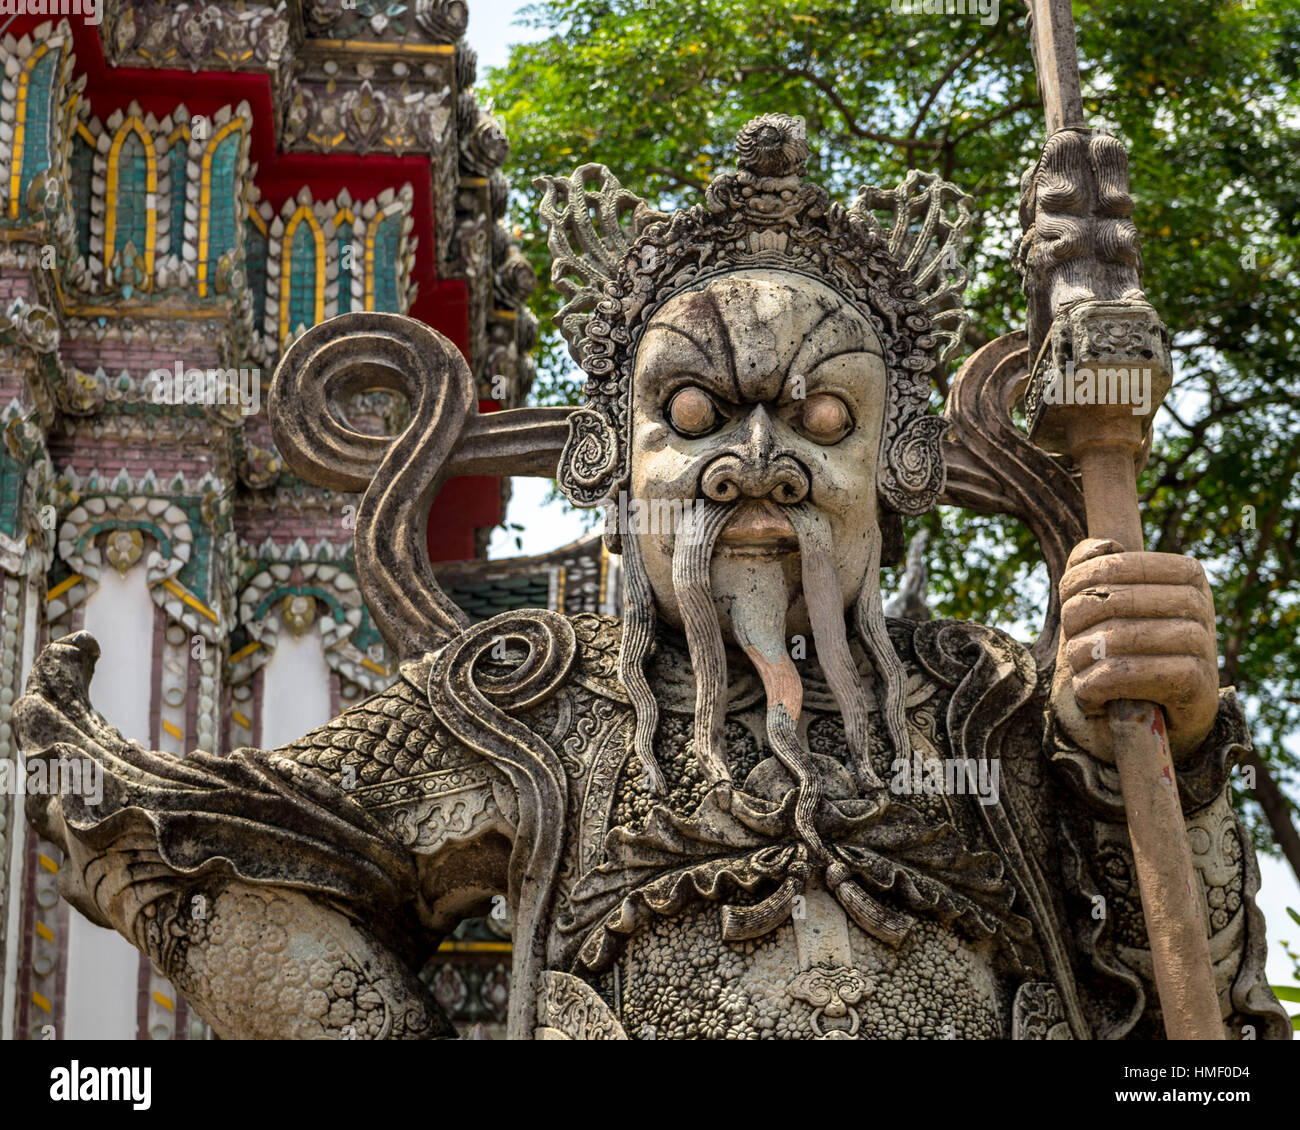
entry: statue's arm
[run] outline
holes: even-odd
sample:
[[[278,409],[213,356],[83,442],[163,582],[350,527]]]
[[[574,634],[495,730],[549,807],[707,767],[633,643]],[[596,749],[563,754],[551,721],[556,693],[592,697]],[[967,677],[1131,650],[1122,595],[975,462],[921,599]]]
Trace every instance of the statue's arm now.
[[[1150,951],[1106,714],[1108,704],[1125,699],[1155,702],[1163,708],[1172,764],[1185,819],[1194,868],[1202,884],[1209,927],[1210,955],[1227,1030],[1237,1034],[1290,1034],[1285,1017],[1264,980],[1264,920],[1254,905],[1259,873],[1251,843],[1228,801],[1228,775],[1251,743],[1234,691],[1219,689],[1213,595],[1200,564],[1190,557],[1154,552],[1123,552],[1117,543],[1088,538],[1074,548],[1059,587],[1062,604],[1061,641],[1049,705],[1049,740],[1056,764],[1070,777],[1084,803],[1103,818],[1085,826],[1081,850],[1090,862],[1114,929],[1101,931],[1098,944],[1113,945],[1121,963],[1143,977],[1148,1002],[1155,1001]],[[1144,1020],[1159,1031],[1149,1006]]]
[[[159,863],[152,846],[123,844],[88,860],[70,840],[79,882],[102,875],[109,881],[87,901],[83,887],[75,905],[96,907],[91,917],[118,930],[144,952],[222,1039],[454,1039],[456,1032],[413,969],[383,937],[316,894],[272,884],[252,884],[227,876],[198,880],[177,874]],[[120,887],[129,869],[147,868],[154,875],[147,901]]]
[[[422,741],[409,685],[373,698],[360,726],[335,721],[280,751],[239,750],[224,758],[197,752],[184,757],[148,751],[126,740],[90,707],[86,691],[99,649],[85,633],[54,643],[41,654],[15,714],[20,745],[28,759],[77,761],[86,786],[81,792],[30,799],[28,813],[40,832],[66,852],[59,882],[67,899],[95,923],[115,929],[148,955],[222,1038],[437,1038],[455,1034],[417,974],[434,938],[422,889],[421,849],[390,820],[366,807],[365,791],[410,752],[391,740],[409,734],[412,746]],[[364,723],[377,713],[392,723],[382,735]],[[491,887],[493,860],[470,866]]]

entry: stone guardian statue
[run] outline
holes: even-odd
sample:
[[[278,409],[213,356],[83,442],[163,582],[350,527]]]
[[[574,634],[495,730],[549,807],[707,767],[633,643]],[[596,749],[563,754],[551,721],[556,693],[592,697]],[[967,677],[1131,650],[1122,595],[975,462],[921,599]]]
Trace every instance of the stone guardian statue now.
[[[515,940],[508,1030],[517,1039],[1151,1039],[1163,1032],[1122,802],[1100,719],[1109,700],[1147,698],[1165,708],[1178,788],[1192,846],[1226,1037],[1289,1037],[1289,1021],[1266,985],[1256,857],[1227,797],[1228,773],[1250,743],[1233,690],[1218,689],[1212,594],[1196,561],[1085,540],[1077,485],[1009,422],[1028,367],[1023,333],[984,346],[958,373],[943,417],[928,411],[932,377],[961,344],[963,275],[955,253],[969,218],[968,198],[936,177],[913,173],[895,190],[864,189],[847,209],[805,178],[810,145],[800,121],[766,114],[739,133],[735,170],[716,177],[701,202],[670,215],[652,211],[598,164],[542,183],[563,333],[588,378],[583,407],[475,416],[470,374],[452,345],[427,328],[394,315],[350,314],[310,330],[281,361],[271,405],[279,450],[298,473],[367,494],[357,521],[357,563],[370,609],[404,662],[395,685],[284,748],[172,757],[125,741],[87,700],[97,646],[84,632],[51,644],[38,659],[16,718],[27,757],[93,757],[106,771],[103,803],[54,796],[31,819],[68,853],[59,880],[75,908],[143,949],[222,1037],[444,1038],[456,1035],[417,974],[446,934],[505,896]],[[421,548],[429,500],[447,475],[509,464],[516,473],[552,473],[575,506],[606,508],[606,545],[625,562],[623,618],[521,609],[472,626],[437,587]],[[902,559],[902,523],[942,501],[1021,516],[1041,541],[1054,588],[1041,639],[1030,649],[980,624],[886,617],[880,568]],[[352,434],[327,404],[377,382],[409,394],[413,421],[401,437]]]

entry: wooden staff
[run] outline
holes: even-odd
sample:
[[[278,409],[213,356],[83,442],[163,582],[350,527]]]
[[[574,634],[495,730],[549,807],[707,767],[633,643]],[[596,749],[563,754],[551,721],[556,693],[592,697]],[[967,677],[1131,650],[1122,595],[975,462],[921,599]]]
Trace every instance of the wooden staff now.
[[[1198,891],[1170,753],[1163,709],[1151,702],[1121,700],[1108,704],[1108,718],[1166,1032],[1170,1039],[1224,1039],[1222,1016],[1209,951],[1205,911]],[[1167,350],[1131,350],[1119,345],[1111,356],[1096,355],[1087,359],[1095,374],[1103,367],[1125,366],[1129,382],[1156,369],[1161,388],[1150,387],[1149,412],[1137,416],[1129,405],[1069,404],[1068,397],[1043,395],[1045,381],[1066,379],[1054,364],[1044,364],[1053,343],[1031,358],[1039,402],[1031,433],[1036,442],[1068,454],[1080,470],[1090,537],[1113,540],[1130,552],[1144,549],[1134,467],[1150,420],[1168,388],[1168,368],[1159,363]],[[1085,130],[1071,0],[1031,0],[1031,39],[1049,137],[1063,129]],[[1071,343],[1071,357],[1083,359],[1083,343],[1108,339],[1091,328],[1125,322],[1155,342],[1164,329],[1148,304],[1107,291],[1107,275],[1099,270],[1091,300],[1079,301],[1077,286],[1070,302],[1051,295],[1052,338],[1062,335]]]

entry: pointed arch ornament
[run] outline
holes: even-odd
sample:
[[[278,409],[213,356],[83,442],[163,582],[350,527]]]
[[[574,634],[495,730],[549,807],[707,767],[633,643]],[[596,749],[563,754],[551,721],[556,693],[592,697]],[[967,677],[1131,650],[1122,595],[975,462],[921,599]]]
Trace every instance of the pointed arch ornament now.
[[[151,290],[154,273],[157,238],[158,208],[158,160],[154,137],[140,116],[133,114],[125,119],[115,131],[110,143],[107,162],[105,222],[105,282],[110,287],[116,286],[122,266],[117,260],[135,245],[130,239],[120,248],[116,245],[124,192],[131,192],[134,186],[123,183],[122,170],[123,152],[131,139],[138,140],[143,150],[145,165],[144,200],[130,207],[143,207],[146,245],[133,249],[142,257],[143,277],[137,285],[142,290]]]

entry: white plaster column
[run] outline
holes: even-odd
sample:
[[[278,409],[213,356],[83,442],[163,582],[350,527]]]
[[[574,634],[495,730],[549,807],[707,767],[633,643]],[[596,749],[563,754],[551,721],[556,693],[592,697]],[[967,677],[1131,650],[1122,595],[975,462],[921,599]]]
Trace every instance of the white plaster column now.
[[[4,926],[3,1011],[0,1023],[0,1040],[13,1040],[16,1034],[20,969],[24,865],[27,842],[24,796],[16,792],[11,798],[7,825],[0,830],[7,854],[3,861],[6,871],[4,886]],[[0,685],[11,677],[13,656],[7,641],[8,633],[13,630],[21,644],[16,683],[0,686],[0,744],[14,774],[22,773],[16,748],[13,744],[10,713],[13,702],[22,690],[33,662],[40,628],[40,587],[30,578],[6,577],[4,583],[4,615],[0,624],[5,635],[4,656],[0,658]],[[0,816],[5,812],[0,803]]]
[[[126,736],[148,746],[153,638],[155,609],[148,587],[145,568],[141,564],[123,576],[110,567],[101,572],[98,589],[85,604],[84,626],[98,641],[102,652],[90,690],[92,700],[104,716]],[[132,945],[113,931],[97,927],[75,912],[69,915],[65,1021],[61,1039],[136,1039],[137,1008],[140,955]]]
[[[264,669],[261,746],[270,749],[294,740],[331,719],[330,671],[326,661],[318,624],[314,625],[301,636],[296,637],[282,626],[279,631],[275,651]]]

